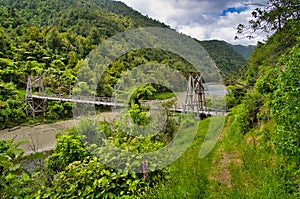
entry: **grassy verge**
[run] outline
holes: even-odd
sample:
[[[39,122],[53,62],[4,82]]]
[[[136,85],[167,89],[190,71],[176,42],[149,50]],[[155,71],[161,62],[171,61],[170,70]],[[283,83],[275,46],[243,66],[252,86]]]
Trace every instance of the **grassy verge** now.
[[[205,158],[200,159],[198,155],[207,130],[209,126],[210,119],[201,121],[198,132],[191,147],[185,152],[183,156],[176,161],[168,168],[170,172],[169,179],[163,183],[150,198],[226,198],[230,199],[253,198],[267,198],[271,199],[292,198],[296,198],[299,196],[295,187],[297,187],[297,174],[292,173],[294,165],[286,160],[280,154],[276,153],[274,146],[271,141],[272,134],[274,125],[271,121],[253,129],[244,136],[240,131],[239,123],[237,119],[238,111],[235,111],[227,117],[224,129],[219,141],[212,151]]]
[[[182,157],[181,157],[171,165],[168,167],[170,174],[169,179],[160,186],[156,191],[151,198],[206,198],[206,194],[208,182],[208,178],[207,173],[210,168],[211,160],[211,154],[202,159],[199,158],[199,152],[207,130],[210,122],[210,118],[205,120],[201,121],[195,138],[192,144]],[[194,130],[193,128],[188,130]]]
[[[213,166],[228,170],[230,174],[231,185],[227,186],[218,180],[210,180],[209,185],[209,198],[262,198],[279,198],[295,198],[295,193],[291,194],[288,183],[292,183],[293,174],[290,173],[288,167],[294,167],[290,163],[286,162],[282,156],[276,153],[274,146],[270,140],[272,135],[274,125],[270,122],[266,124],[263,124],[253,129],[245,135],[240,134],[239,125],[236,115],[240,113],[236,112],[228,117],[227,127],[223,133],[223,138],[213,158],[213,162],[217,162]],[[217,161],[217,157],[219,157],[221,152],[228,154],[235,154],[230,157],[228,165],[220,165],[221,161]]]

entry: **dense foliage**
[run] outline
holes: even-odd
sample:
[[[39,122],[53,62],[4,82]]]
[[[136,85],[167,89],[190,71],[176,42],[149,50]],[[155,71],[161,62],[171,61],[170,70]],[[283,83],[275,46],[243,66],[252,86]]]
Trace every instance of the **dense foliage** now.
[[[239,124],[239,131],[247,136],[249,134],[255,137],[254,143],[258,137],[263,137],[264,141],[258,142],[264,145],[262,148],[268,151],[265,156],[273,155],[277,160],[274,162],[278,163],[280,168],[274,169],[277,175],[274,186],[276,186],[289,197],[299,197],[299,178],[300,136],[299,126],[300,122],[299,103],[299,84],[300,64],[299,60],[300,50],[299,46],[300,34],[299,11],[294,8],[299,7],[299,2],[282,0],[280,1],[268,1],[269,10],[263,11],[258,9],[252,14],[257,14],[258,21],[251,21],[251,25],[258,25],[252,28],[273,29],[277,31],[268,39],[266,43],[260,43],[254,51],[248,62],[248,66],[241,81],[245,85],[244,88],[247,92],[242,99],[238,109],[237,120]],[[236,99],[233,94],[227,97],[234,101],[240,101],[240,96]],[[278,160],[282,158],[283,162]]]
[[[278,63],[278,67],[281,67],[282,71],[278,78],[277,83],[278,85],[273,95],[269,97],[273,100],[272,101],[270,106],[272,115],[277,122],[276,127],[276,135],[275,142],[278,146],[281,151],[285,154],[288,159],[291,159],[298,163],[299,167],[300,157],[300,117],[299,107],[300,85],[300,48],[299,44],[290,50],[290,51],[287,55],[282,57]]]
[[[298,0],[268,0],[263,2],[257,1],[253,1],[253,4],[258,6],[252,13],[253,19],[249,21],[249,25],[241,24],[237,27],[238,33],[244,35],[249,38],[253,38],[253,33],[263,31],[268,33],[273,31],[280,30],[291,20],[295,20],[299,19],[300,15],[299,8],[300,8],[300,4]]]
[[[24,198],[28,198],[34,188],[34,185],[32,175],[21,166],[20,162],[22,157],[23,157],[24,151],[19,148],[21,142],[14,143],[13,140],[6,141],[0,140],[0,174],[1,178],[0,183],[0,198],[16,198],[20,197]]]
[[[6,83],[0,80],[0,130],[4,127],[12,127],[16,125],[16,124],[20,124],[25,121],[25,107],[23,101],[24,98],[21,98],[22,95],[20,93],[12,82],[8,83]]]
[[[168,26],[150,18],[143,16],[138,12],[117,1],[107,0],[91,0],[87,1],[77,0],[59,1],[55,0],[37,1],[26,0],[16,1],[5,0],[0,2],[0,83],[5,92],[1,93],[0,113],[1,129],[13,126],[23,122],[25,112],[22,92],[11,94],[7,90],[25,90],[27,77],[39,75],[44,76],[44,85],[47,93],[64,94],[71,94],[73,84],[76,80],[77,73],[85,57],[102,41],[118,33],[134,28],[151,26],[168,28]],[[123,71],[150,62],[165,64],[184,72],[191,70],[189,64],[181,58],[172,54],[155,49],[147,50],[141,50],[128,53],[112,64],[103,81],[99,83],[97,91],[99,96],[110,96],[113,87]],[[227,74],[236,70],[245,65],[245,60],[236,52],[224,42],[211,41],[201,43],[209,52],[221,70]],[[48,107],[47,118],[51,120],[70,116],[71,112],[69,104],[49,103]],[[4,103],[6,99],[10,100]],[[14,119],[11,115],[15,115]]]
[[[164,146],[171,140],[174,135],[176,127],[176,123],[172,122],[171,115],[168,115],[165,127],[155,134],[151,136],[136,135],[136,126],[126,126],[126,117],[132,117],[135,124],[142,126],[146,125],[147,117],[141,117],[144,113],[137,104],[133,103],[131,108],[124,118],[115,121],[111,123],[105,122],[96,123],[89,118],[83,119],[78,127],[69,131],[68,134],[60,134],[57,139],[57,143],[51,155],[45,159],[45,164],[42,164],[30,173],[22,167],[20,162],[23,157],[24,152],[20,149],[12,141],[0,141],[0,168],[1,180],[0,182],[1,198],[10,198],[19,197],[30,198],[32,197],[43,198],[53,197],[58,198],[72,198],[76,197],[83,198],[145,198],[151,193],[166,176],[167,170],[158,170],[155,164],[150,165],[141,153],[156,151]],[[113,145],[124,152],[131,152],[131,156],[124,156],[120,151],[113,153],[112,151]],[[119,168],[113,168],[109,167],[110,163],[115,165]]]

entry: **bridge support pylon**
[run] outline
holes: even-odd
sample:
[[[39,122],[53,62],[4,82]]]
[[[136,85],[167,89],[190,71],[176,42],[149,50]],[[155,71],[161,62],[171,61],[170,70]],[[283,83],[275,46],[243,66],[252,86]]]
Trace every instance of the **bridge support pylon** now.
[[[41,76],[35,77],[33,77],[29,76],[27,80],[27,85],[25,98],[26,106],[26,115],[29,116],[35,117],[37,113],[43,113],[45,116],[45,113],[47,109],[47,100],[45,99],[35,99],[33,96],[33,91],[35,91],[35,90],[40,93],[43,93],[44,91],[43,79]]]
[[[193,112],[195,112],[197,118],[204,118],[208,116],[203,112],[206,111],[206,102],[204,90],[204,85],[203,87],[204,82],[201,73],[190,73],[187,87],[187,91],[184,108],[184,113]]]

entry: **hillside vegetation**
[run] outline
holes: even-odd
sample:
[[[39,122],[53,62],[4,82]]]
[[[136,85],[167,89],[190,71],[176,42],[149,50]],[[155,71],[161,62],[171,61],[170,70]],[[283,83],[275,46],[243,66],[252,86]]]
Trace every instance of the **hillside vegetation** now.
[[[273,8],[269,11],[259,12],[259,8],[253,14],[257,14],[257,21],[251,21],[252,28],[271,28],[277,31],[264,43],[259,43],[250,57],[244,74],[238,84],[230,86],[230,93],[228,96],[228,100],[239,105],[233,109],[235,120],[232,125],[238,124],[238,130],[241,134],[240,144],[235,144],[240,152],[242,152],[241,156],[244,162],[243,167],[247,161],[250,166],[246,168],[249,175],[248,177],[244,176],[242,172],[238,171],[238,164],[231,168],[239,182],[241,179],[247,185],[235,187],[238,189],[244,190],[247,195],[256,198],[264,196],[268,198],[298,198],[300,193],[300,164],[300,113],[299,111],[300,81],[299,77],[300,73],[300,47],[299,49],[300,33],[299,13],[297,9],[300,3],[296,1],[269,1],[268,5]],[[238,138],[236,132],[230,132],[232,137]],[[241,194],[240,197],[245,195],[239,191],[234,194]],[[281,9],[285,6],[285,12]],[[267,26],[263,25],[266,23],[270,24]]]
[[[256,46],[252,45],[245,46],[241,45],[231,45],[233,49],[237,51],[239,53],[246,59],[248,60],[250,57],[252,53]]]
[[[0,2],[0,84],[1,88],[0,109],[0,129],[14,126],[26,122],[24,98],[24,91],[26,87],[26,82],[29,75],[35,76],[40,75],[44,76],[46,92],[64,94],[70,94],[73,84],[76,80],[77,73],[84,59],[99,43],[116,34],[131,29],[141,27],[156,27],[169,28],[164,24],[144,16],[120,2],[109,0],[73,0],[63,1],[55,0],[37,1],[25,0],[16,1],[4,0]],[[186,73],[191,70],[191,65],[181,58],[172,54],[154,49],[147,51],[143,50],[129,53],[118,61],[112,64],[106,74],[105,81],[99,84],[98,95],[103,96],[111,96],[112,89],[122,71],[150,62],[156,62],[168,65]],[[235,52],[224,42],[211,41],[200,43],[205,47],[217,64],[221,71],[225,74],[233,73],[246,64],[245,59]],[[70,104],[64,103],[48,102],[47,120],[57,119],[71,116]]]

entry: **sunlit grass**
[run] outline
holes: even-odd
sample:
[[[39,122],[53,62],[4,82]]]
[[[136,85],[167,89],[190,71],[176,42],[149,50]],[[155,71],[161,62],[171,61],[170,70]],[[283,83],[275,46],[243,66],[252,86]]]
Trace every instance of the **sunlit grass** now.
[[[268,198],[272,199],[275,198],[294,198],[282,188],[284,181],[279,175],[279,172],[282,172],[282,168],[285,164],[283,158],[273,150],[268,138],[266,138],[266,133],[261,132],[270,131],[274,126],[270,123],[253,129],[245,135],[241,134],[235,115],[231,115],[227,121],[227,129],[224,133],[224,137],[221,144],[219,146],[218,151],[224,150],[228,153],[235,153],[235,154],[227,168],[229,170],[231,177],[231,188],[225,185],[216,181],[210,181],[209,198]],[[215,153],[213,159],[218,156]]]
[[[168,177],[170,178],[156,190],[151,197],[160,198],[206,198],[206,193],[208,182],[207,170],[211,169],[210,168],[211,157],[210,153],[207,157],[200,159],[199,156],[199,152],[211,119],[207,119],[201,121],[195,138],[192,144],[186,152],[176,161],[168,167],[170,173]],[[196,128],[189,128],[185,131],[190,131]]]
[[[157,94],[152,97],[152,99],[157,100],[163,100],[171,98],[177,96],[172,92],[161,92]]]
[[[207,132],[211,119],[201,120],[196,136],[192,144],[182,157],[169,166],[169,179],[163,182],[152,194],[150,198],[221,198],[235,199],[246,198],[267,198],[271,199],[275,198],[293,198],[283,186],[289,183],[291,174],[288,173],[288,169],[283,168],[286,164],[283,157],[276,153],[266,136],[266,132],[272,132],[273,124],[269,123],[254,129],[246,135],[241,134],[235,114],[231,114],[226,120],[222,135],[217,144],[207,156],[201,159],[199,157],[199,152]],[[230,177],[231,185],[229,186],[222,182],[216,177],[221,170],[226,168],[230,173]],[[220,163],[222,159],[221,151],[232,155],[227,166]],[[281,172],[286,172],[286,179],[281,178]],[[252,138],[257,139],[254,143]],[[192,129],[185,129],[188,131]]]

